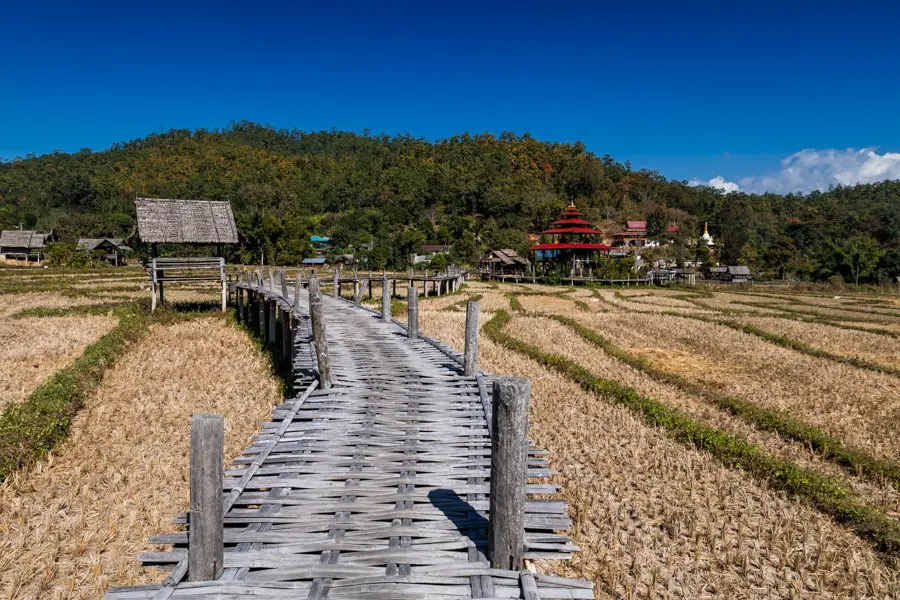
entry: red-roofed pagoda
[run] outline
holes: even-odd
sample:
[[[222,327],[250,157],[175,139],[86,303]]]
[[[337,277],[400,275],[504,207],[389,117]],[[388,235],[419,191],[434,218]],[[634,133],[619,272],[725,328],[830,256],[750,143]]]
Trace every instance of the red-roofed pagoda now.
[[[552,262],[558,265],[568,265],[573,272],[595,262],[597,253],[608,253],[611,246],[597,242],[598,237],[603,236],[602,232],[595,229],[592,223],[582,218],[582,214],[573,203],[563,212],[560,219],[552,223],[550,228],[541,232],[541,236],[550,236],[550,242],[543,242],[531,247],[543,267],[545,262]]]

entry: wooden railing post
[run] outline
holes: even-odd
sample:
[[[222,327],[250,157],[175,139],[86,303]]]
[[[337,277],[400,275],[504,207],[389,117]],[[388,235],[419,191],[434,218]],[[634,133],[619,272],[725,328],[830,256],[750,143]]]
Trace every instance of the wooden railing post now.
[[[281,286],[282,296],[286,302],[288,299],[288,285],[286,271],[283,267],[280,272]]]
[[[313,276],[309,282],[309,303],[311,322],[313,332],[314,344],[318,363],[319,379],[320,386],[325,389],[330,389],[333,385],[332,369],[328,353],[323,305],[317,278]]]
[[[223,514],[223,472],[222,463],[224,452],[224,420],[222,416],[210,414],[198,414],[192,416],[190,428],[190,504],[188,542],[188,581],[207,581],[216,579],[222,574],[224,559]]]
[[[221,289],[221,309],[223,313],[226,312],[227,306],[230,283],[230,276],[228,282],[226,282],[226,271],[224,258],[220,258],[220,267]]]
[[[333,285],[332,296],[336,298],[340,297],[340,275],[338,270],[336,270],[333,276]]]
[[[470,377],[476,374],[478,358],[478,340],[480,309],[480,301],[467,301],[465,332],[464,367],[464,375]]]
[[[389,281],[385,275],[382,280],[382,320],[389,323],[391,319],[391,296],[390,292]]]
[[[267,320],[268,332],[267,339],[269,347],[274,349],[276,345],[277,335],[276,317],[277,305],[275,300],[269,299],[267,303]]]
[[[492,407],[492,420],[490,492],[488,535],[488,557],[492,568],[511,570],[521,570],[524,551],[524,526],[527,474],[528,434],[528,416],[531,388],[530,380],[512,377],[503,377],[495,380],[493,384]]]
[[[296,310],[299,306],[299,301],[301,290],[301,272],[298,268],[295,281],[294,300],[293,305]]]
[[[418,339],[418,292],[415,286],[410,286],[408,290],[408,339]]]
[[[356,305],[360,305],[367,285],[369,281],[366,277],[362,281],[357,283],[356,288],[356,294],[354,300]]]

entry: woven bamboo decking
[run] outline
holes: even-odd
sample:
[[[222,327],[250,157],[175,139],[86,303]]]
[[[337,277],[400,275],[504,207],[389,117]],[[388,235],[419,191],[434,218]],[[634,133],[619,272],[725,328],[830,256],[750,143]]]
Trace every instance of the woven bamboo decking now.
[[[485,408],[489,409],[489,379],[464,376],[450,349],[423,339],[409,340],[398,323],[382,321],[374,312],[339,299],[325,298],[327,336],[336,385],[328,390],[317,389],[306,294],[302,294],[296,309],[293,368],[297,394],[282,404],[225,477],[224,573],[215,581],[185,582],[188,533],[164,534],[151,539],[152,543],[173,545],[172,551],[142,553],[140,561],[174,569],[165,584],[111,589],[105,597],[110,600],[179,598],[205,600],[255,597],[328,599],[487,598],[593,598],[590,582],[551,577],[532,572],[491,569],[486,558],[491,443]],[[562,501],[531,498],[557,491],[556,486],[543,482],[551,473],[543,450],[529,449],[526,515],[526,559],[564,559],[577,550],[563,533],[570,525]],[[255,293],[263,293],[288,307],[284,298],[253,285]]]

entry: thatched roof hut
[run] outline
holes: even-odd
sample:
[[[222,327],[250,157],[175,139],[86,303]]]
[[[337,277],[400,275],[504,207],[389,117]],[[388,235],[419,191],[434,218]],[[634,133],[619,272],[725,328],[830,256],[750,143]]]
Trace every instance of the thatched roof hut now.
[[[143,242],[152,243],[225,244],[238,242],[237,230],[230,203],[226,201],[218,201],[136,198],[137,219],[139,236]]]
[[[17,230],[5,230],[0,233],[0,247],[5,248],[13,248],[21,250],[36,250],[45,248],[47,239],[51,234],[42,232]]]
[[[92,252],[96,250],[114,250],[120,252],[130,252],[133,250],[125,244],[123,238],[79,238],[77,245],[77,249]]]

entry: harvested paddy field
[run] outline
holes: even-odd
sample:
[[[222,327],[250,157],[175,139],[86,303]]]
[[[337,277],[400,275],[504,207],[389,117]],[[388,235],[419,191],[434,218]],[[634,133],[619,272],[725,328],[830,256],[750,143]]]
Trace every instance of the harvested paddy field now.
[[[888,336],[845,329],[824,324],[804,323],[793,320],[774,317],[738,316],[730,319],[739,323],[751,326],[775,335],[783,335],[813,347],[850,359],[856,358],[893,368],[900,368],[900,339]]]
[[[8,405],[22,401],[48,377],[80,355],[88,345],[96,341],[115,326],[118,319],[106,316],[62,316],[55,317],[12,319],[0,317],[0,412]]]
[[[48,309],[62,309],[90,305],[100,304],[104,301],[98,298],[76,297],[47,292],[31,292],[19,294],[0,294],[0,319],[11,316],[26,310],[39,308]]]
[[[829,361],[777,346],[760,338],[719,325],[671,316],[644,317],[634,314],[586,315],[582,313],[572,315],[578,322],[608,337],[621,347],[662,369],[704,384],[715,390],[745,399],[763,406],[787,412],[797,418],[824,428],[852,447],[863,449],[877,456],[893,459],[900,455],[900,378]]]
[[[597,598],[889,598],[898,594],[897,574],[870,545],[803,502],[791,500],[738,470],[728,469],[707,454],[677,443],[660,429],[649,426],[624,407],[612,405],[602,395],[585,392],[577,384],[508,349],[497,346],[481,336],[481,367],[494,373],[527,377],[532,381],[531,425],[534,442],[547,448],[574,525],[572,539],[582,549],[567,566],[541,563],[539,568],[564,576],[583,577],[594,581]],[[462,349],[464,315],[426,311],[422,331]],[[553,338],[555,321],[518,316],[506,327],[512,334],[533,336],[534,343],[559,344],[562,340]],[[599,349],[579,348],[594,359]]]
[[[146,547],[149,535],[173,530],[172,519],[188,506],[188,476],[189,422],[192,413],[209,412],[225,415],[225,445],[227,457],[237,457],[256,428],[258,420],[269,416],[272,406],[280,400],[280,390],[267,362],[243,331],[218,318],[202,318],[170,325],[155,325],[106,375],[100,388],[90,397],[73,422],[68,439],[32,471],[15,473],[0,489],[0,596],[7,598],[99,598],[108,586],[160,581],[163,573],[145,570],[134,559]]]

